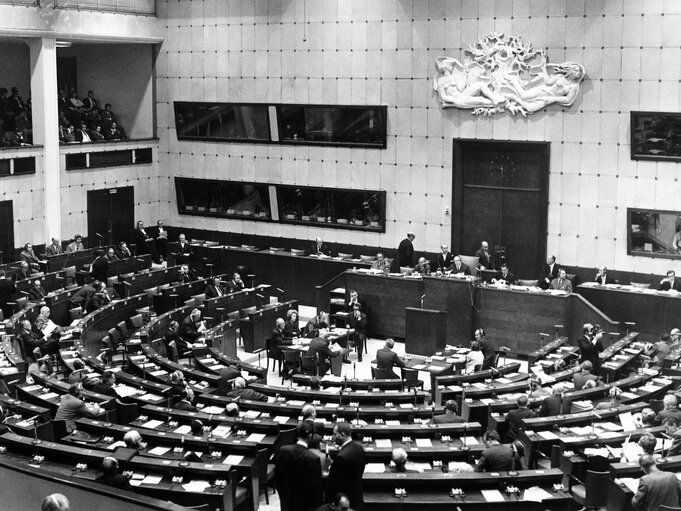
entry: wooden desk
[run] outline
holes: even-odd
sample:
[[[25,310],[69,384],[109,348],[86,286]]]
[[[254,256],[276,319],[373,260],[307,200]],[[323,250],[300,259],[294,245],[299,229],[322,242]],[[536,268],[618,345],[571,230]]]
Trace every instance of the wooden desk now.
[[[298,310],[298,300],[291,300],[286,302],[267,305],[253,313],[250,313],[239,321],[241,335],[243,339],[244,350],[248,353],[252,353],[257,350],[261,350],[265,348],[265,340],[271,336],[275,321],[278,317],[284,319],[288,310]]]

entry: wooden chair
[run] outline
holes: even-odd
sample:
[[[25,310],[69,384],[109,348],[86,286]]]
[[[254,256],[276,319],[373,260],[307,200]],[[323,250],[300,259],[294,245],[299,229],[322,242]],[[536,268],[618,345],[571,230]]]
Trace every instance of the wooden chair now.
[[[263,449],[258,449],[254,464],[257,468],[256,469],[259,477],[259,490],[262,494],[263,489],[265,493],[266,503],[269,506],[269,488],[272,488],[273,492],[275,492],[274,478],[275,472],[275,468],[274,464],[269,463],[269,453],[267,448],[261,448]]]
[[[301,374],[307,374],[313,376],[318,376],[318,359],[316,354],[311,356],[304,355],[300,357],[300,370]]]
[[[128,340],[129,336],[129,332],[125,321],[120,321],[116,326],[117,329],[121,337],[122,341]]]
[[[66,420],[61,420],[51,419],[52,433],[52,438],[54,442],[59,442],[68,435]]]
[[[283,385],[286,374],[290,375],[295,374],[299,372],[300,365],[299,356],[299,352],[294,350],[282,350],[282,367],[281,382]]]
[[[608,487],[609,471],[598,472],[591,470],[587,470],[585,481],[585,485],[575,485],[571,487],[571,493],[576,503],[582,506],[586,509],[593,509],[607,505],[608,497],[608,492],[603,490]]]
[[[116,405],[117,421],[122,424],[128,424],[137,418],[139,414],[139,407],[137,403],[125,403],[121,401],[117,398],[115,401]]]
[[[142,314],[138,314],[136,315],[131,317],[130,320],[132,328],[136,330],[142,328],[144,324],[143,316]]]
[[[424,387],[424,382],[418,379],[418,371],[413,369],[402,367],[402,378],[405,390],[410,390],[414,388],[420,388],[422,391]]]
[[[377,379],[400,379],[392,370],[388,369],[379,368],[371,366],[372,379],[376,380]]]

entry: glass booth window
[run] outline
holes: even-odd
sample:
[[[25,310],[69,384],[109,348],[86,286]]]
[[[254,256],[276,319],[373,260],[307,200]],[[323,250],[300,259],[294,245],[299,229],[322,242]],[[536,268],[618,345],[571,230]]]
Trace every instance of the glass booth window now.
[[[280,141],[291,143],[316,143],[326,145],[344,145],[386,148],[386,107],[377,106],[373,107],[342,106],[290,105],[278,105],[277,110],[277,116]]]
[[[215,103],[174,102],[176,131],[178,140],[187,139],[222,140],[246,142],[248,141],[267,142],[271,140],[270,133],[268,105],[259,105]]]
[[[251,183],[224,181],[200,180],[196,179],[176,178],[176,190],[179,210],[183,213],[191,213],[204,215],[249,217],[257,219],[271,219],[268,185]]]

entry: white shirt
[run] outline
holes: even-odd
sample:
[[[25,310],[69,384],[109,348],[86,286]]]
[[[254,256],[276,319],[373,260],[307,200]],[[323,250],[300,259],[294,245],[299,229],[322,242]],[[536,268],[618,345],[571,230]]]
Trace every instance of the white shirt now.
[[[484,357],[482,351],[478,350],[479,351],[470,351],[466,356],[466,365],[464,371],[465,373],[469,373],[474,372],[475,366],[483,364]]]

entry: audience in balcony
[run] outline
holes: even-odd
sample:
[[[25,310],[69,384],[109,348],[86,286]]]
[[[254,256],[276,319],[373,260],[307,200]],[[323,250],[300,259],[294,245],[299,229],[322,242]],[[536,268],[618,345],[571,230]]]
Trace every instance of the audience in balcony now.
[[[30,109],[30,99],[24,102],[20,95],[17,87],[11,87],[12,94],[8,97],[8,88],[0,87],[0,147],[9,146],[23,146],[32,144],[32,131]]]
[[[93,91],[88,91],[87,97],[80,99],[74,89],[71,93],[71,97],[67,99],[65,91],[61,90],[59,94],[58,106],[59,110],[59,135],[61,143],[86,143],[104,141],[126,140],[125,130],[118,125],[116,116],[110,103],[106,104],[104,110],[100,110]]]

